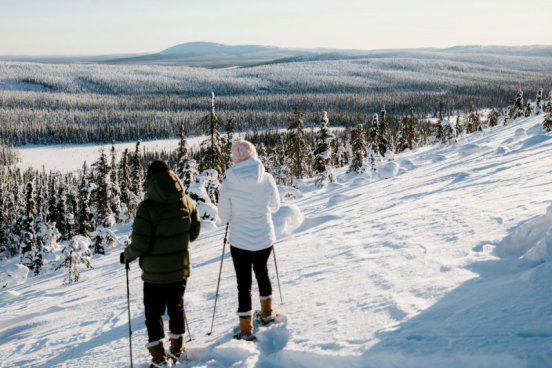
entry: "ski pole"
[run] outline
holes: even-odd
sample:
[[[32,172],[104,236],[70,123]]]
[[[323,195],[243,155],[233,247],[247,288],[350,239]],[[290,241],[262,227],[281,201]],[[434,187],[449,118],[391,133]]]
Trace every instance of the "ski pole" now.
[[[223,243],[223,247],[221,259],[220,263],[219,272],[217,283],[213,313],[210,332],[207,333],[207,336],[210,336],[212,334],[216,308],[219,290],[220,283],[223,264],[226,242],[227,242],[227,238],[229,223],[227,223],[226,226],[224,239]]]
[[[128,314],[129,334],[129,338],[130,360],[130,364],[131,368],[133,368],[132,346],[132,334],[131,323],[130,302],[130,298],[129,279],[129,275],[130,265],[128,261],[125,261],[126,274],[127,290],[127,298]]]
[[[282,293],[281,288],[279,275],[277,263],[275,251],[275,247],[273,245],[272,253],[273,251],[273,256],[274,260],[275,268],[277,279],[279,290],[279,292],[282,306],[284,304],[283,301]]]
[[[185,342],[191,342],[192,340],[192,338],[188,322],[186,312],[184,307],[183,306],[184,310],[184,319],[187,331],[188,331],[189,339]]]

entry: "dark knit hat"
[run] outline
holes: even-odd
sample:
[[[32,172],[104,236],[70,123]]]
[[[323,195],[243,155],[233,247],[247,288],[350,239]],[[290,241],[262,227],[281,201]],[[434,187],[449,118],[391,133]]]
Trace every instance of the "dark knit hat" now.
[[[169,171],[170,169],[168,165],[168,164],[161,160],[154,160],[149,166],[147,171],[147,175],[146,179],[148,179],[157,174],[161,172]]]

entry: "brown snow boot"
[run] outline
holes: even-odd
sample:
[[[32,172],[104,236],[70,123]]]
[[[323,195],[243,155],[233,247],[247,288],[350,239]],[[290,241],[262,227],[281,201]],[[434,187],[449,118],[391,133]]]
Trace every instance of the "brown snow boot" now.
[[[272,299],[271,297],[269,298],[263,298],[260,300],[261,308],[261,317],[267,317],[272,316],[273,312],[272,305]]]
[[[169,334],[170,340],[170,355],[173,360],[177,360],[178,361],[181,357],[181,356],[185,355],[184,340],[184,336],[183,334],[179,335],[170,333],[172,334]]]
[[[272,306],[272,298],[270,297],[268,298],[261,298],[260,303],[261,304],[260,321],[263,325],[266,325],[271,323],[275,320],[273,311]]]
[[[151,342],[146,345],[149,352],[152,357],[152,366],[157,367],[161,367],[168,366],[168,358],[165,351],[164,340],[160,340],[158,341]]]
[[[240,316],[239,319],[240,329],[240,333],[234,335],[234,338],[240,340],[252,341],[256,341],[256,337],[253,333],[253,324],[252,317],[250,316]]]

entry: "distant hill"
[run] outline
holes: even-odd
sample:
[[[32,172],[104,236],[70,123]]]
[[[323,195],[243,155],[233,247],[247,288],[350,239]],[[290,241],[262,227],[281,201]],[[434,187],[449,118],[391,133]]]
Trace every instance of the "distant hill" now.
[[[197,67],[220,68],[254,66],[258,65],[335,60],[398,58],[425,59],[449,59],[461,61],[472,61],[476,58],[481,64],[492,65],[503,63],[502,56],[513,58],[518,62],[520,58],[528,57],[547,58],[552,57],[552,46],[541,45],[519,46],[496,46],[462,45],[442,49],[432,48],[403,49],[366,50],[332,49],[321,48],[315,49],[298,49],[259,45],[230,45],[208,42],[190,42],[180,44],[152,54],[66,56],[62,55],[42,56],[0,56],[0,60],[40,62],[45,63],[84,63],[131,64],[182,65]]]
[[[192,66],[215,67],[215,68],[239,66],[246,66],[268,62],[276,59],[291,58],[305,56],[313,53],[313,51],[257,45],[226,45],[217,43],[203,42],[191,42],[177,45],[164,50],[155,54],[107,60],[108,63],[121,64],[131,63],[136,64],[152,63],[157,64],[166,64],[170,65],[181,64]]]
[[[475,45],[465,46],[457,46],[443,49],[429,48],[407,49],[369,50],[326,49],[295,49],[256,45],[229,45],[206,42],[191,42],[177,45],[166,49],[158,53],[133,57],[117,58],[106,60],[107,63],[121,64],[155,64],[196,66],[216,68],[286,63],[335,60],[346,60],[362,58],[418,58],[422,59],[433,58],[455,58],[470,57],[476,54],[487,55],[500,55],[515,56],[552,57],[552,46],[479,46]]]

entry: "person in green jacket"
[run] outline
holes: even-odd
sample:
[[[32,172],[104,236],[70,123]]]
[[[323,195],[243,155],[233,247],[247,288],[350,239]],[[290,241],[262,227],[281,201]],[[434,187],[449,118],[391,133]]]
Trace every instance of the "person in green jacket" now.
[[[149,342],[146,346],[152,357],[152,366],[164,366],[168,364],[169,357],[177,361],[184,352],[184,334],[185,330],[183,298],[187,279],[191,273],[190,243],[199,236],[200,222],[196,204],[185,192],[183,185],[176,175],[165,162],[157,160],[149,164],[145,186],[145,198],[138,207],[132,230],[131,243],[120,256],[121,263],[130,262],[138,258],[144,284],[144,294],[145,316]],[[165,350],[164,341],[165,337],[162,317],[167,309],[169,317],[170,345],[168,355]]]

